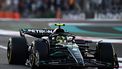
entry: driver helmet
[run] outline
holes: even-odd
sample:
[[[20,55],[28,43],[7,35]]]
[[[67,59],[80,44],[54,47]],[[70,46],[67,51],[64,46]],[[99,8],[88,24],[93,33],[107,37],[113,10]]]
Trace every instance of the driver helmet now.
[[[59,44],[65,43],[66,41],[66,40],[65,36],[57,36],[56,38],[56,42]]]
[[[60,28],[56,28],[53,32],[54,33],[64,33],[65,31],[64,30]]]

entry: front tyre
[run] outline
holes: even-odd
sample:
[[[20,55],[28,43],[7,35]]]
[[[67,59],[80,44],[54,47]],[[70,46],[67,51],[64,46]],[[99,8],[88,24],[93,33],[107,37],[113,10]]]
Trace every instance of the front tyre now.
[[[118,68],[119,67],[118,62],[117,56],[115,52],[111,43],[98,43],[98,46],[96,48],[96,60],[106,64],[106,63],[110,65],[107,67],[98,67],[98,69],[114,69],[114,67]]]
[[[45,61],[48,56],[49,49],[49,45],[47,40],[41,39],[43,40],[35,40],[32,44],[32,52],[31,57],[32,61],[31,65],[32,63],[31,69],[35,69],[40,68],[44,69],[45,67],[42,65],[46,63],[43,61]],[[41,62],[42,60],[43,62]]]

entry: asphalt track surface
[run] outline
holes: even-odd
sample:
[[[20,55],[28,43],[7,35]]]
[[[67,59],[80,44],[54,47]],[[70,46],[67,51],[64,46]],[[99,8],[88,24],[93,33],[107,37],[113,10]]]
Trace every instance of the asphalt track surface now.
[[[19,24],[24,22],[22,21],[23,22],[16,22],[16,21],[9,23],[10,22],[5,22],[1,21],[0,23],[0,27],[3,29],[5,29],[9,30],[10,28],[10,31],[12,27],[12,30],[18,30],[18,27],[15,27],[17,26],[21,27],[19,26],[24,26],[24,28],[29,27],[29,28],[34,26],[35,27],[36,25],[37,28],[41,26],[44,27],[48,27],[49,28],[48,24],[46,23],[45,25],[45,22],[41,23],[41,24],[40,26],[40,22],[32,22],[31,25],[27,22],[27,24],[25,21],[26,25],[25,27],[25,25],[21,25]],[[0,69],[30,69],[30,68],[26,66],[16,65],[9,65],[7,60],[6,53],[6,49],[4,48],[0,48]],[[122,43],[117,44],[119,43],[117,43],[112,44],[114,45],[115,50],[117,53],[118,57],[122,57]],[[6,36],[0,35],[0,47],[1,45],[6,47],[7,45],[8,40],[10,37],[11,36]],[[122,25],[121,22],[118,22],[118,24]],[[96,27],[96,32],[98,30]],[[14,24],[19,23],[16,25]],[[104,23],[101,24],[104,25]],[[86,28],[89,29],[89,27]],[[120,32],[119,32],[120,34],[122,33]],[[112,37],[115,38],[117,37]]]

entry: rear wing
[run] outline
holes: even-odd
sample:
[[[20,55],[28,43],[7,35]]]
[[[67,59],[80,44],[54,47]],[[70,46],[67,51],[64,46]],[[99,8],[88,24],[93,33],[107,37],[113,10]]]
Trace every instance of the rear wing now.
[[[24,38],[25,34],[35,37],[40,38],[44,36],[48,36],[53,33],[54,29],[21,29],[20,32],[20,36],[23,36]],[[57,25],[60,30],[61,26],[65,26],[65,24],[62,24],[58,23],[60,24],[55,24],[56,27]]]
[[[53,30],[55,29],[21,29],[20,32],[20,36],[25,36],[25,34],[35,37],[40,38],[44,36],[48,36],[53,33]]]

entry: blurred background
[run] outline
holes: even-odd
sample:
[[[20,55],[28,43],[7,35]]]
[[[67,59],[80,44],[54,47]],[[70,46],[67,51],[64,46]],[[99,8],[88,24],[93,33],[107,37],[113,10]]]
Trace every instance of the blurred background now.
[[[0,18],[63,18],[67,19],[65,18],[76,19],[85,19],[89,18],[102,19],[122,19],[122,0],[0,0]]]

